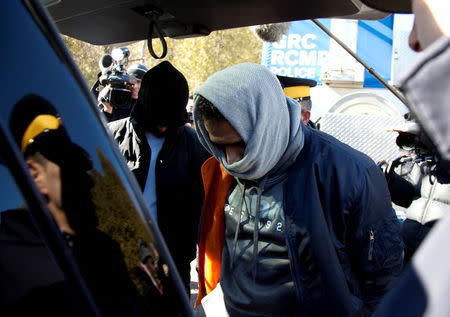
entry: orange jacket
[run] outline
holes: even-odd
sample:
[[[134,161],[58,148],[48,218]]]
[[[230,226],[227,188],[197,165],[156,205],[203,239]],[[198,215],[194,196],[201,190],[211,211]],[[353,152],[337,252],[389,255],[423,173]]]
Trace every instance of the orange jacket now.
[[[199,292],[195,308],[201,303],[201,299],[215,288],[219,281],[222,261],[222,252],[225,238],[224,234],[225,230],[224,217],[224,207],[229,189],[232,183],[233,177],[229,175],[215,158],[211,157],[202,165],[202,175],[205,192],[205,198],[201,222],[201,226],[199,240],[199,253],[198,257],[199,265]]]

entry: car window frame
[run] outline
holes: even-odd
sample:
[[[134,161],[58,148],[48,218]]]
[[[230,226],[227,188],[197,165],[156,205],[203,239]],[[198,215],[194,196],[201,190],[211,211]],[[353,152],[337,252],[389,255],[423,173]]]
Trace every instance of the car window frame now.
[[[20,189],[29,208],[37,210],[34,221],[42,234],[45,241],[73,288],[75,299],[83,311],[83,315],[98,316],[99,313],[75,264],[62,240],[57,233],[59,229],[50,217],[47,207],[34,182],[30,176],[22,156],[4,124],[0,121],[0,142],[3,146],[6,165],[11,172]],[[21,0],[22,4],[39,30],[47,40],[50,46],[66,68],[78,86],[77,88],[92,109],[92,113],[96,118],[101,128],[106,136],[107,144],[112,151],[115,160],[119,163],[122,172],[132,190],[126,192],[138,210],[144,210],[148,209],[142,197],[140,188],[126,164],[125,160],[120,153],[106,126],[106,122],[96,107],[96,102],[79,70],[60,36],[56,26],[46,10],[38,0]],[[176,293],[180,296],[179,300],[187,316],[193,316],[193,311],[178,272],[163,238],[155,222],[147,220],[146,223],[150,228],[159,247],[159,251],[172,273],[171,278]]]

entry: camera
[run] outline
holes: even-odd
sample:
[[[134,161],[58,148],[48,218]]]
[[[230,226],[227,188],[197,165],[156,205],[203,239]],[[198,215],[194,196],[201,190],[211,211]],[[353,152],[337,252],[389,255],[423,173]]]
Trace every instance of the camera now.
[[[112,49],[111,55],[106,54],[101,57],[99,61],[99,65],[101,70],[101,74],[98,80],[100,85],[105,86],[110,85],[111,88],[108,94],[102,100],[110,103],[112,107],[118,110],[128,110],[131,103],[131,88],[136,82],[136,78],[127,74],[124,67],[128,64],[128,59],[130,55],[130,51],[125,47],[121,47]]]

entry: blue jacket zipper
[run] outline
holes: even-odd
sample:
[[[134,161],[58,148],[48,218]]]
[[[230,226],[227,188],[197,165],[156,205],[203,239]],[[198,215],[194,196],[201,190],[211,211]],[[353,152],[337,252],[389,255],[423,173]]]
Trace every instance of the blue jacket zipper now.
[[[370,241],[368,256],[368,260],[371,261],[372,261],[373,257],[373,250],[375,239],[374,233],[371,229],[369,232],[369,243]]]

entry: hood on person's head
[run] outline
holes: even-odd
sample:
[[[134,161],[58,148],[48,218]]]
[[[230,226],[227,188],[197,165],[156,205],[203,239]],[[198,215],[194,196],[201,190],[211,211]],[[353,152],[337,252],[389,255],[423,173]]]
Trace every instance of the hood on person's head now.
[[[131,116],[148,131],[153,133],[157,133],[159,127],[166,127],[171,130],[185,124],[187,118],[186,107],[189,91],[187,82],[183,74],[176,69],[169,61],[164,61],[152,68],[143,76],[137,104]]]
[[[266,67],[258,64],[245,63],[232,66],[214,74],[194,93],[194,120],[198,136],[204,147],[219,160],[229,174],[244,179],[258,180],[283,167],[294,160],[302,147],[304,138],[300,118],[300,107],[297,102],[285,96],[278,80]],[[246,145],[244,156],[241,160],[232,164],[228,164],[223,150],[212,143],[198,112],[197,104],[199,95],[211,102],[238,132]]]

